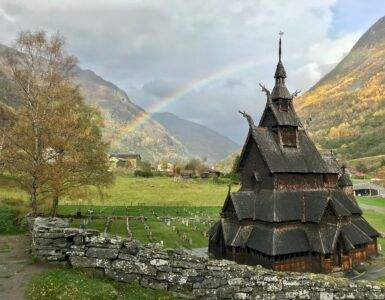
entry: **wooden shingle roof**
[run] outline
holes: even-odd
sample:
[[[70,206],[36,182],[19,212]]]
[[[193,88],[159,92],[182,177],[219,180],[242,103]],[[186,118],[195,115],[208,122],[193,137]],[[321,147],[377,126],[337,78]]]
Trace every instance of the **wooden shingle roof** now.
[[[323,254],[327,254],[332,252],[338,239],[341,238],[344,243],[344,247],[349,251],[359,245],[372,242],[372,238],[379,235],[370,236],[359,227],[353,223],[346,222],[341,224],[332,224],[328,223],[321,226],[313,225],[307,226],[301,223],[293,224],[289,226],[282,226],[278,224],[270,223],[257,223],[246,225],[240,225],[222,220],[215,228],[218,232],[223,234],[224,239],[226,246],[239,247],[248,247],[255,250],[272,256],[279,255],[284,255],[293,253],[310,252],[315,252]],[[213,231],[209,238],[217,237]],[[375,232],[368,223],[368,230]]]
[[[273,132],[266,128],[256,127],[251,131],[252,137],[261,153],[271,173],[299,173],[338,174],[340,170],[329,164],[327,164],[316,148],[304,130],[298,130],[298,148],[284,147],[280,146]]]
[[[331,191],[323,190],[262,190],[257,193],[250,191],[243,191],[230,193],[228,201],[231,201],[235,209],[236,214],[239,221],[247,219],[258,220],[268,222],[277,222],[300,221],[319,223],[328,204],[330,204],[338,216],[348,216],[362,213],[354,198],[347,195],[341,190],[336,189]]]

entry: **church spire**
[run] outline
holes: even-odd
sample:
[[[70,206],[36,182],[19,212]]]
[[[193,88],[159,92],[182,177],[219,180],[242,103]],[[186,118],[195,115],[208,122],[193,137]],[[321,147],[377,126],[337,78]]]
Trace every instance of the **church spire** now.
[[[287,77],[285,69],[282,62],[282,41],[281,37],[283,34],[282,30],[279,34],[280,35],[279,42],[279,48],[278,55],[279,53],[279,58],[274,77],[276,82],[272,92],[271,98],[272,100],[279,99],[288,99],[288,100],[292,99],[292,96],[287,89],[285,85],[285,78]]]
[[[281,59],[282,55],[282,42],[281,37],[283,34],[282,30],[281,32],[280,30],[279,35],[280,35],[279,40],[279,59],[276,70],[275,75],[276,81],[278,78],[282,78],[282,79],[286,78],[286,72],[285,70]]]

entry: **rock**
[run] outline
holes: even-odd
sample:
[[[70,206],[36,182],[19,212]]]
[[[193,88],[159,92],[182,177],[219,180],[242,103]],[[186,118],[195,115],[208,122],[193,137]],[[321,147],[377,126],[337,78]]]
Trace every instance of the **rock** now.
[[[140,285],[144,287],[150,288],[158,290],[167,290],[168,286],[167,283],[163,282],[160,282],[151,278],[144,277],[140,282]]]
[[[112,262],[112,268],[129,273],[139,274],[144,275],[156,276],[156,269],[152,266],[136,261],[116,260]]]
[[[79,234],[75,236],[73,240],[75,246],[76,245],[84,245],[84,236],[81,234]]]
[[[150,260],[150,264],[154,266],[164,266],[169,264],[169,261],[161,259],[152,259],[154,260]]]
[[[235,292],[234,297],[235,299],[240,300],[248,299],[249,298],[248,294],[240,292],[236,293]]]
[[[118,256],[118,259],[125,260],[134,260],[137,258],[134,255],[123,253],[120,252]]]
[[[106,248],[90,247],[86,252],[86,256],[88,257],[92,257],[104,259],[113,259],[117,258],[119,253],[118,249],[112,248],[114,249]]]
[[[139,252],[140,248],[140,243],[136,240],[131,240],[129,241],[124,241],[123,245],[122,252],[125,253],[132,255],[135,255]]]
[[[141,277],[140,275],[136,274],[130,274],[126,272],[121,271],[110,268],[106,269],[105,270],[105,274],[108,278],[122,282],[130,283],[135,282],[139,282]]]
[[[96,268],[110,268],[111,264],[109,260],[107,259],[91,258],[87,257],[83,257],[73,256],[74,257],[70,257],[70,262],[72,266],[79,268],[91,268],[89,267]]]

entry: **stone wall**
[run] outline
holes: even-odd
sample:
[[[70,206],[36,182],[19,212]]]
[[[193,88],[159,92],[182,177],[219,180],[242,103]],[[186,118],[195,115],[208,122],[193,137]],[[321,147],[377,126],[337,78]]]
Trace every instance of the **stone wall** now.
[[[186,298],[215,299],[227,298],[234,299],[385,299],[385,286],[370,282],[351,281],[318,274],[277,272],[257,267],[246,266],[223,260],[214,260],[193,256],[181,250],[166,250],[158,248],[154,245],[142,245],[135,240],[106,236],[94,230],[86,230],[75,228],[69,228],[68,220],[57,219],[38,218],[34,220],[32,232],[32,246],[34,255],[43,260],[67,263],[76,268],[92,268],[115,280],[125,282],[139,282],[141,286],[157,289],[168,290]]]

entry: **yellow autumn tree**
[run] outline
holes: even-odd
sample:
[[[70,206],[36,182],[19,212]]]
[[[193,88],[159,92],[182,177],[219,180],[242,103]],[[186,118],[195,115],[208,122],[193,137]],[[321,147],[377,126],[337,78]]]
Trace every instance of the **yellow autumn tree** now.
[[[59,199],[75,189],[91,185],[99,186],[109,184],[113,178],[108,169],[107,145],[102,140],[101,132],[102,120],[100,114],[85,104],[77,88],[72,82],[73,71],[76,64],[76,59],[66,53],[64,39],[58,34],[48,37],[44,31],[32,32],[20,32],[15,45],[16,51],[9,51],[5,64],[16,87],[19,103],[16,107],[12,119],[2,127],[3,144],[0,156],[1,164],[5,170],[13,175],[20,185],[29,195],[31,211],[35,216],[39,211],[39,205],[48,199],[51,203],[51,214],[56,216]]]

